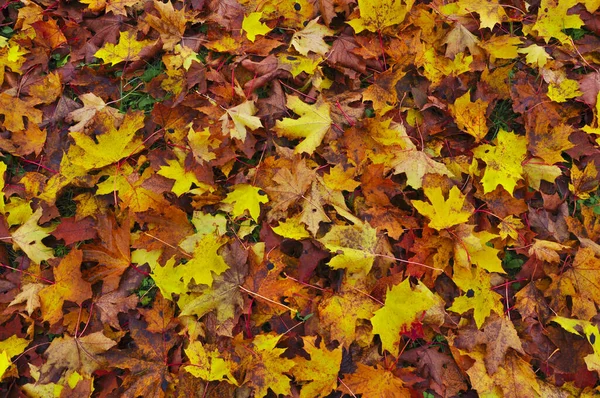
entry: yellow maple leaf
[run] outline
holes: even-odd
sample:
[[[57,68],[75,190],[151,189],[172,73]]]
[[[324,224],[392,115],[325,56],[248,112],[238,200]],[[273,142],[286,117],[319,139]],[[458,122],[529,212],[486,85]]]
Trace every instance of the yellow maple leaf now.
[[[134,61],[139,60],[139,53],[146,47],[154,43],[156,41],[150,40],[137,41],[136,37],[136,33],[131,31],[127,31],[123,32],[120,32],[118,44],[107,43],[93,55],[96,57],[102,59],[106,63],[110,62],[112,66],[124,61]]]
[[[266,194],[261,194],[261,188],[246,184],[239,184],[234,187],[232,192],[228,193],[226,198],[222,200],[222,203],[233,204],[233,209],[232,214],[236,217],[242,216],[247,209],[253,221],[257,221],[260,214],[260,203],[267,203],[269,200]]]
[[[31,342],[23,338],[20,338],[15,335],[13,335],[2,341],[0,341],[0,381],[6,372],[10,367],[12,365],[11,358],[22,353],[29,344]]]
[[[170,190],[178,196],[189,192],[193,194],[200,195],[213,190],[211,186],[205,183],[200,182],[193,171],[186,170],[184,166],[186,153],[176,148],[175,153],[177,158],[166,160],[167,166],[163,166],[158,170],[157,174],[165,177],[176,181]],[[191,188],[194,183],[198,187],[191,190]]]
[[[358,0],[358,5],[360,12],[360,17],[346,22],[353,27],[357,34],[366,29],[372,32],[376,32],[384,28],[399,24],[403,22],[407,14],[411,9],[415,0],[382,0],[378,1],[362,0]]]
[[[302,388],[300,392],[300,398],[310,398],[323,396],[327,396],[338,384],[338,376],[342,359],[342,346],[338,347],[332,350],[330,350],[325,347],[316,347],[317,336],[306,336],[302,338],[304,342],[304,349],[310,356],[310,361],[300,356],[294,359],[296,366],[294,367],[293,374],[296,380],[302,382]],[[320,345],[325,345],[322,339]]]
[[[454,104],[449,105],[449,107],[459,128],[474,137],[478,143],[486,136],[488,131],[486,114],[489,103],[481,99],[477,99],[475,102],[471,102],[470,97],[470,91],[455,100]]]
[[[347,284],[342,284],[339,291],[334,294],[326,294],[324,298],[319,302],[318,310],[320,326],[329,332],[332,340],[337,339],[343,346],[348,347],[354,342],[356,335],[357,321],[360,319],[370,319],[378,306],[373,300]]]
[[[441,298],[432,293],[422,282],[412,287],[408,278],[399,284],[392,287],[386,294],[385,305],[375,312],[371,320],[373,327],[373,334],[379,334],[381,340],[383,349],[397,356],[399,351],[399,345],[401,338],[401,332],[410,330],[413,322],[420,320],[423,315],[429,310],[435,307],[439,308],[443,308],[443,302]]]
[[[301,117],[297,119],[285,118],[275,123],[274,130],[280,135],[292,139],[305,139],[295,147],[295,153],[305,153],[312,154],[321,143],[332,123],[330,112],[330,105],[326,102],[319,100],[315,105],[309,105],[302,101],[296,96],[288,96],[286,106]]]
[[[557,83],[549,83],[547,95],[552,101],[560,103],[565,102],[569,99],[579,96],[583,94],[580,90],[578,81],[566,78]]]
[[[184,350],[190,361],[190,365],[183,366],[185,370],[196,377],[206,381],[225,381],[234,385],[239,385],[232,373],[235,368],[234,363],[221,357],[222,354],[216,349],[206,349],[204,345],[198,341],[194,341]]]
[[[337,225],[333,226],[329,232],[319,240],[328,250],[337,255],[330,260],[329,266],[334,269],[346,269],[351,273],[362,273],[366,274],[370,271],[375,259],[375,250],[378,240],[376,234],[377,230],[371,227],[367,222],[362,225],[344,226]]]
[[[294,77],[298,76],[300,73],[304,72],[311,76],[315,73],[323,59],[324,58],[315,54],[309,54],[306,56],[294,55],[294,56],[283,53],[278,56],[278,62],[281,68],[289,71],[292,75]]]
[[[453,176],[452,172],[442,163],[433,160],[426,152],[413,149],[401,151],[395,151],[392,160],[388,162],[392,168],[394,174],[405,173],[407,178],[407,184],[416,189],[422,188],[423,179],[426,174],[432,174]]]
[[[493,247],[488,246],[486,243],[499,236],[486,231],[473,232],[474,226],[462,224],[457,226],[455,233],[457,240],[455,243],[454,252],[455,267],[460,266],[468,268],[473,264],[490,272],[505,273],[498,255],[499,251]]]
[[[410,397],[411,393],[409,389],[404,386],[404,382],[391,371],[381,366],[376,365],[373,367],[357,362],[357,368],[355,372],[350,374],[344,374],[344,384],[338,389],[348,394],[362,394],[361,396],[365,398],[388,397]]]
[[[517,239],[519,234],[519,230],[524,228],[524,226],[520,219],[513,216],[514,215],[509,215],[500,221],[500,224],[498,225],[500,237],[503,239],[507,239],[509,236],[513,239]]]
[[[257,35],[264,35],[271,31],[271,29],[265,23],[259,22],[263,15],[263,11],[253,12],[245,16],[242,22],[242,28],[246,33],[247,37],[251,42],[255,41]]]
[[[190,126],[187,136],[188,142],[192,150],[195,159],[201,164],[216,159],[216,154],[211,150],[219,146],[220,141],[212,138],[208,126],[201,131],[196,131]]]
[[[534,244],[530,247],[528,252],[529,256],[535,256],[537,259],[551,263],[560,263],[560,256],[557,252],[571,248],[569,247],[555,242],[544,240],[534,239]]]
[[[465,209],[465,197],[457,186],[453,186],[449,192],[448,201],[444,200],[442,189],[439,187],[430,188],[425,186],[424,191],[431,204],[418,200],[412,201],[413,206],[417,209],[418,212],[426,216],[430,219],[429,227],[439,230],[445,229],[466,222],[470,218],[472,211]]]
[[[536,44],[532,44],[527,47],[519,49],[517,52],[521,54],[526,54],[526,63],[533,66],[537,66],[539,68],[543,68],[546,64],[548,60],[553,58],[547,53],[545,48]]]
[[[135,135],[137,131],[144,127],[144,115],[141,111],[126,113],[120,128],[115,127],[113,118],[105,116],[101,118],[103,123],[108,132],[96,136],[96,141],[86,134],[79,132],[71,132],[70,135],[74,139],[76,146],[72,146],[69,152],[73,152],[72,162],[77,165],[89,170],[100,168],[114,163],[126,157],[134,154],[144,149],[141,138]]]
[[[257,110],[254,104],[254,101],[246,101],[246,102],[226,110],[226,112],[220,119],[222,122],[222,129],[224,133],[228,132],[231,137],[236,138],[242,141],[246,139],[247,132],[246,128],[253,130],[255,130],[263,126],[259,118],[255,116]],[[233,122],[235,128],[229,128],[229,117]]]
[[[498,36],[494,36],[481,44],[481,45],[490,55],[491,60],[493,63],[495,59],[512,59],[518,57],[518,47],[521,43],[521,39],[518,37],[512,37],[505,35]]]
[[[305,56],[310,51],[323,56],[329,51],[330,47],[323,39],[324,36],[330,36],[334,34],[334,31],[323,25],[317,23],[319,18],[315,18],[306,25],[303,30],[297,32],[292,36],[291,44],[299,53]]]
[[[561,175],[562,173],[561,169],[557,166],[545,164],[540,158],[532,158],[523,163],[523,173],[527,180],[528,185],[535,190],[540,190],[540,185],[542,180],[553,183],[557,177]]]
[[[290,379],[284,374],[291,370],[295,365],[294,361],[280,356],[286,350],[281,348],[275,348],[281,337],[273,333],[256,335],[253,341],[253,352],[256,353],[257,358],[247,355],[242,356],[247,364],[247,369],[246,378],[244,383],[254,388],[255,397],[261,398],[267,395],[269,388],[276,394],[291,395]]]
[[[43,213],[41,206],[34,212],[28,220],[15,231],[12,234],[12,241],[17,246],[34,262],[38,264],[44,261],[54,257],[53,250],[42,243],[43,239],[49,236],[49,233],[55,229],[55,226],[51,227],[42,227],[37,224]]]
[[[474,156],[482,160],[486,163],[486,168],[483,176],[481,182],[484,188],[484,193],[492,192],[500,184],[512,195],[518,180],[522,179],[523,168],[521,163],[525,160],[527,149],[527,138],[515,134],[511,132],[507,132],[501,129],[497,136],[495,146],[484,144],[479,146],[473,150]]]
[[[272,230],[279,235],[286,238],[298,240],[309,238],[311,236],[304,226],[301,222],[301,214],[291,217],[290,217],[283,221],[280,221],[278,227],[272,227]]]
[[[480,328],[483,324],[486,318],[490,315],[492,311],[503,317],[504,308],[501,302],[502,296],[495,292],[491,288],[491,279],[490,275],[480,267],[474,267],[470,268],[462,267],[457,267],[454,271],[453,280],[456,284],[465,294],[454,299],[452,306],[447,310],[462,314],[472,309],[474,310],[474,319],[477,327]]]
[[[578,29],[585,24],[577,13],[568,14],[569,9],[575,6],[579,2],[576,0],[542,0],[538,9],[538,15],[535,24],[529,26],[523,29],[523,34],[529,34],[536,31],[538,37],[543,38],[547,43],[553,38],[557,39],[563,44],[570,43],[571,39],[564,31],[567,29]]]
[[[187,285],[182,280],[183,276],[187,271],[186,267],[182,265],[176,266],[176,262],[174,256],[166,262],[164,266],[159,265],[157,262],[149,263],[152,270],[152,276],[163,297],[169,300],[173,300],[172,294],[182,294],[187,292]],[[140,258],[133,262],[143,262]],[[140,250],[136,250],[135,254],[141,251]]]
[[[451,16],[449,15],[463,16],[468,15],[472,16],[475,13],[479,14],[480,20],[480,28],[486,28],[493,29],[496,24],[501,24],[503,20],[507,18],[507,16],[501,4],[496,0],[478,1],[480,0],[459,0],[459,1],[447,4],[441,7],[441,11],[446,15]]]
[[[331,168],[328,173],[324,174],[323,179],[326,186],[331,189],[341,191],[345,190],[351,192],[355,190],[360,184],[360,182],[353,180],[356,170],[353,166],[345,170],[341,163]]]
[[[221,238],[215,233],[209,233],[204,236],[198,241],[194,250],[193,257],[187,263],[183,264],[185,271],[182,277],[186,286],[193,279],[198,284],[202,284],[212,286],[213,280],[213,273],[219,275],[226,271],[229,267],[220,254],[218,254],[219,249],[226,243],[226,240]]]

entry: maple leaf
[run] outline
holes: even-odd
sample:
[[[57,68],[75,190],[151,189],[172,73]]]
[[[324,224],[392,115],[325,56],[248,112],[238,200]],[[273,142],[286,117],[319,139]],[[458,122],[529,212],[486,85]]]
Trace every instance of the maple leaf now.
[[[299,240],[311,237],[310,233],[306,231],[306,227],[301,224],[301,215],[297,215],[289,218],[284,221],[280,221],[278,226],[271,228],[274,232],[281,236],[291,239]]]
[[[44,321],[49,321],[51,325],[56,323],[63,317],[62,310],[64,301],[69,301],[74,302],[80,305],[92,296],[92,292],[91,285],[82,278],[80,268],[81,262],[83,258],[83,254],[81,250],[73,249],[59,264],[54,271],[55,283],[39,291],[39,295],[43,317]]]
[[[240,292],[240,287],[243,283],[248,271],[246,263],[244,263],[228,260],[233,266],[223,273],[215,277],[211,286],[205,286],[198,288],[194,288],[194,292],[180,297],[178,303],[182,315],[195,315],[198,317],[202,317],[212,311],[216,311],[216,316],[219,326],[216,330],[222,335],[228,336],[232,336],[233,323],[237,314],[236,310],[244,306],[244,300]],[[229,253],[226,246],[222,253],[227,257]]]
[[[487,245],[489,241],[499,236],[485,231],[473,232],[474,227],[469,225],[461,224],[456,227],[454,236],[458,239],[455,243],[454,253],[455,265],[469,268],[472,263],[490,272],[505,273],[500,260],[498,257],[499,250]]]
[[[422,214],[428,217],[431,221],[428,225],[432,228],[439,230],[445,229],[468,221],[472,214],[470,210],[465,209],[465,198],[458,187],[454,186],[450,190],[448,200],[444,200],[441,188],[437,187],[433,188],[425,187],[424,191],[431,204],[421,201],[413,201],[413,206]]]
[[[535,65],[540,68],[543,68],[546,64],[548,60],[553,58],[546,52],[545,48],[536,44],[532,44],[527,47],[516,50],[521,54],[526,54],[525,62],[531,65]]]
[[[191,126],[187,135],[188,142],[193,152],[195,159],[201,164],[216,159],[216,154],[211,150],[219,146],[220,141],[212,138],[208,127],[201,131],[196,131]]]
[[[495,146],[484,144],[479,146],[473,150],[474,156],[484,161],[487,165],[483,177],[481,181],[484,188],[484,194],[493,191],[498,185],[502,185],[507,191],[513,194],[517,181],[521,179],[523,170],[521,163],[525,160],[527,149],[527,139],[510,132],[500,130],[497,136]]]
[[[155,173],[162,176],[176,181],[170,190],[178,196],[180,196],[186,193],[191,193],[200,195],[213,190],[210,185],[200,182],[197,178],[194,172],[188,170],[184,167],[185,155],[182,151],[173,151],[178,158],[166,160],[168,166],[163,166]],[[197,188],[192,189],[192,185],[196,185]]]
[[[310,356],[310,360],[300,357],[295,360],[296,364],[293,371],[294,378],[307,384],[303,384],[300,393],[300,398],[307,398],[319,396],[325,396],[338,386],[337,380],[342,358],[342,347],[331,350],[324,347],[320,348],[316,345],[316,336],[308,336],[303,337],[304,349]]]
[[[535,239],[533,245],[529,249],[528,254],[531,256],[535,256],[537,259],[551,263],[560,263],[560,256],[558,252],[569,248],[570,247],[555,242],[544,240]]]
[[[11,358],[22,353],[28,345],[29,345],[30,341],[26,339],[17,337],[16,335],[13,335],[0,342],[0,379],[1,381],[6,372],[10,367],[12,365]]]
[[[223,359],[220,355],[219,351],[215,349],[207,350],[203,344],[198,341],[194,341],[184,350],[192,365],[183,366],[185,370],[197,377],[207,381],[224,381],[236,385],[238,384],[235,378],[232,374],[233,364],[228,360]]]
[[[319,18],[315,18],[307,23],[305,27],[300,31],[294,33],[290,44],[301,54],[306,56],[309,51],[324,56],[329,50],[329,46],[323,39],[324,36],[329,36],[333,35],[334,31],[322,25],[317,22]]]
[[[392,160],[389,162],[395,174],[405,173],[407,178],[407,184],[416,189],[423,187],[423,179],[426,174],[435,174],[452,176],[452,172],[442,163],[435,161],[426,152],[410,149],[412,150],[397,151],[393,156]]]
[[[40,298],[38,293],[47,286],[40,283],[30,283],[23,286],[22,291],[18,294],[15,297],[10,303],[8,307],[26,302],[26,307],[27,313],[31,316],[34,311],[41,306]]]
[[[497,0],[492,0],[484,2],[473,0],[459,0],[459,1],[445,5],[441,7],[442,12],[447,15],[457,15],[461,16],[470,15],[473,13],[479,14],[480,24],[480,28],[486,28],[493,29],[496,24],[501,24],[503,20],[507,18],[504,8],[499,4]]]
[[[66,335],[62,337],[58,337],[53,340],[44,355],[48,358],[40,370],[42,375],[39,382],[50,381],[54,376],[63,374],[67,377],[74,372],[84,375],[89,376],[97,369],[102,368],[106,362],[100,355],[116,345],[116,342],[108,338],[101,332],[94,332],[82,337],[74,337]]]
[[[253,101],[247,101],[232,108],[226,110],[226,113],[219,119],[223,122],[222,127],[223,133],[228,132],[232,138],[236,138],[242,141],[246,140],[247,131],[246,128],[253,130],[263,127],[262,123],[258,117],[254,116],[257,110]],[[230,117],[234,124],[234,128],[229,129],[229,117]]]
[[[401,337],[400,333],[409,331],[413,322],[420,322],[422,318],[428,311],[443,307],[443,303],[441,299],[433,293],[424,285],[420,283],[412,287],[409,280],[405,279],[404,281],[388,290],[386,294],[385,305],[376,311],[371,319],[374,334],[379,334],[382,342],[382,348],[397,356],[400,349],[399,345]]]
[[[160,33],[160,35],[164,50],[173,50],[174,46],[182,40],[186,27],[186,25],[189,19],[184,9],[179,10],[175,10],[172,3],[170,2],[163,3],[162,1],[154,0],[153,3],[154,8],[158,11],[159,17],[155,16],[151,14],[147,14],[145,20],[148,24]]]
[[[598,172],[594,162],[589,162],[582,171],[574,163],[571,168],[571,183],[569,183],[569,190],[577,197],[581,199],[587,199],[590,197],[590,193],[594,191],[598,188],[599,182],[597,178]]]
[[[330,105],[322,100],[313,105],[309,105],[302,101],[296,96],[288,96],[286,106],[301,117],[297,119],[284,118],[282,121],[277,121],[273,129],[280,135],[292,139],[305,139],[295,147],[295,153],[304,153],[312,154],[321,143],[332,123],[330,112]]]
[[[55,229],[55,227],[42,227],[38,225],[38,222],[42,216],[43,212],[42,208],[38,208],[29,218],[27,221],[11,234],[13,243],[18,247],[33,261],[38,264],[54,257],[53,250],[42,243],[42,240],[50,235],[49,233]]]
[[[218,275],[226,271],[229,267],[221,256],[217,252],[226,242],[214,233],[204,236],[197,244],[194,250],[194,256],[184,265],[187,273],[183,275],[183,280],[186,285],[193,279],[198,284],[212,285],[213,279],[212,273]]]
[[[349,394],[362,394],[363,397],[368,398],[389,397],[393,396],[406,397],[410,396],[410,390],[405,386],[403,381],[397,377],[390,371],[377,365],[373,367],[358,362],[356,371],[350,374],[344,375],[343,383],[339,390]]]
[[[356,338],[356,333],[357,321],[360,319],[370,319],[378,306],[373,300],[363,294],[342,285],[342,289],[336,294],[324,298],[319,302],[318,311],[321,327],[329,331],[331,338],[337,340],[346,347],[349,347]]]
[[[131,264],[129,217],[125,218],[120,226],[114,216],[110,215],[100,215],[98,218],[97,229],[100,242],[81,246],[84,261],[93,261],[98,262],[98,265],[87,270],[84,274],[86,279],[92,283],[103,280],[103,291],[108,292],[116,290],[119,284],[120,277]]]
[[[578,81],[570,79],[562,79],[558,84],[551,82],[548,87],[547,96],[553,101],[560,103],[566,102],[568,99],[572,98],[577,97],[583,94],[579,89],[579,85]]]
[[[448,107],[451,111],[459,128],[475,138],[477,142],[481,141],[488,133],[487,120],[486,114],[489,103],[481,99],[477,99],[475,102],[471,102],[470,97],[470,92],[468,92],[456,99],[456,101]]]
[[[454,270],[453,282],[467,294],[455,298],[453,304],[448,310],[462,314],[472,309],[474,310],[474,320],[478,329],[482,326],[486,318],[490,315],[492,311],[500,315],[503,315],[503,306],[500,301],[502,297],[491,289],[491,282],[490,275],[479,267],[471,269],[461,267]]]
[[[135,397],[144,396],[162,398],[166,396],[164,387],[172,382],[173,378],[167,366],[168,351],[181,341],[177,336],[168,331],[163,333],[153,333],[147,330],[144,322],[130,316],[128,320],[132,343],[125,349],[118,350],[114,349],[103,355],[113,366],[123,369],[129,369],[128,373],[124,376],[122,386],[123,396]]]
[[[265,396],[270,388],[274,393],[287,395],[291,393],[290,380],[285,374],[295,366],[295,362],[289,359],[280,357],[285,351],[285,349],[275,348],[281,337],[275,334],[265,334],[255,336],[252,342],[254,354],[251,356],[245,355],[244,363],[247,369],[245,382],[254,388],[255,397],[261,398]]]
[[[75,121],[79,122],[69,128],[69,132],[82,132],[89,122],[93,120],[97,113],[105,113],[114,119],[115,123],[120,122],[123,120],[124,115],[119,113],[117,109],[109,106],[99,97],[92,93],[85,93],[78,97],[83,103],[83,107],[75,110],[69,113],[66,119],[69,122]]]
[[[564,1],[542,0],[540,6],[535,24],[529,26],[526,33],[532,32],[536,32],[538,37],[543,38],[547,44],[552,38],[556,38],[562,43],[568,43],[570,39],[563,31],[567,29],[579,29],[584,23],[578,14],[569,14],[568,10],[576,4],[570,0]]]
[[[147,40],[139,41],[136,39],[137,33],[136,32],[130,31],[120,32],[118,44],[107,43],[93,55],[96,57],[102,59],[105,63],[109,63],[113,66],[121,62],[128,61],[136,61],[140,59],[139,54],[144,48],[154,43],[152,40]]]
[[[252,42],[256,41],[256,36],[261,35],[265,35],[272,30],[265,24],[259,21],[263,15],[262,11],[257,12],[253,12],[245,16],[242,22],[242,28],[246,33],[248,39]]]
[[[548,165],[544,164],[541,159],[533,158],[522,164],[524,174],[530,187],[539,191],[540,185],[542,180],[553,183],[562,173],[562,172],[558,166]]]
[[[21,99],[13,97],[6,92],[2,92],[0,95],[0,115],[4,115],[4,119],[2,122],[2,126],[6,129],[12,132],[24,131],[25,125],[24,121],[26,120],[30,123],[34,123],[38,124],[42,122],[42,112]]]
[[[121,330],[121,328],[118,318],[119,313],[127,313],[128,310],[135,308],[138,302],[138,297],[135,295],[130,295],[126,292],[122,290],[118,290],[103,295],[94,301],[95,306],[99,311],[101,321],[117,330]]]
[[[456,347],[462,350],[473,351],[479,345],[486,345],[484,361],[489,374],[495,374],[503,362],[510,348],[521,354],[525,354],[521,341],[513,324],[507,317],[493,314],[486,321],[481,331],[473,327],[461,330],[453,342]]]
[[[391,26],[402,23],[410,10],[414,4],[414,0],[385,0],[376,2],[372,2],[367,0],[358,0],[358,6],[360,10],[360,18],[346,22],[353,27],[356,33],[359,33],[366,29],[372,32],[376,32]]]
[[[348,226],[333,226],[329,232],[322,238],[318,240],[324,244],[326,248],[337,255],[330,260],[329,266],[334,269],[346,269],[351,273],[362,273],[366,274],[370,271],[375,259],[375,249],[378,241],[377,237],[376,230],[366,223],[362,225]]]
[[[234,187],[232,192],[228,193],[226,198],[222,200],[222,203],[233,204],[233,209],[232,213],[234,217],[241,217],[247,209],[253,221],[257,221],[260,214],[260,203],[267,203],[269,200],[267,196],[263,194],[261,196],[261,188],[246,184],[239,184]]]
[[[88,170],[100,168],[114,163],[128,156],[130,156],[144,149],[141,138],[136,136],[136,132],[144,127],[144,117],[143,113],[138,111],[126,114],[120,127],[116,128],[113,119],[106,116],[102,118],[103,125],[107,129],[106,133],[95,136],[96,141],[84,133],[78,132],[71,132],[70,134],[76,145],[71,147],[73,163]]]

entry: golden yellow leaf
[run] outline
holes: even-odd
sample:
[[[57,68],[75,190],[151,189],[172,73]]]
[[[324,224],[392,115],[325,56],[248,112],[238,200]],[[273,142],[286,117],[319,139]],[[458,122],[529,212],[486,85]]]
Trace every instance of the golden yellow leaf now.
[[[392,287],[386,294],[385,305],[375,312],[371,320],[373,327],[373,334],[379,334],[381,340],[383,349],[389,351],[392,355],[397,356],[400,349],[399,345],[401,338],[400,333],[410,331],[413,322],[420,322],[423,316],[426,312],[434,307],[443,307],[443,302],[441,298],[433,293],[422,283],[412,286],[408,278],[399,284]]]
[[[185,350],[185,352],[190,361],[190,365],[183,366],[185,370],[193,375],[206,381],[225,381],[231,384],[238,385],[236,380],[232,373],[235,368],[234,363],[221,357],[220,352],[216,349],[207,350],[203,344],[198,341],[192,341]]]
[[[486,163],[486,168],[483,176],[481,180],[485,193],[494,191],[498,185],[501,185],[512,195],[518,180],[522,179],[523,168],[521,163],[525,160],[527,149],[527,139],[511,132],[507,132],[501,129],[498,133],[495,146],[484,144],[479,146],[473,150],[474,156],[482,160]]]
[[[102,59],[106,63],[113,65],[126,61],[134,61],[139,60],[139,53],[146,47],[154,43],[154,41],[148,40],[138,41],[136,38],[137,34],[132,31],[120,32],[118,44],[107,43],[93,55],[96,57]]]
[[[319,17],[308,22],[308,23],[302,30],[295,33],[294,34],[291,41],[291,45],[301,54],[305,56],[310,52],[312,52],[324,56],[329,51],[330,47],[323,39],[324,36],[330,36],[334,34],[334,31],[318,23]]]
[[[257,221],[260,214],[260,203],[267,203],[269,200],[266,194],[258,187],[247,184],[239,184],[234,187],[232,192],[228,193],[226,198],[222,200],[222,203],[229,204],[233,204],[233,209],[232,214],[236,217],[242,216],[247,209],[253,221]]]
[[[430,220],[429,226],[437,230],[441,230],[466,222],[470,218],[472,211],[465,207],[465,197],[457,186],[453,186],[449,193],[448,200],[444,199],[441,188],[437,187],[432,188],[426,187],[424,189],[425,194],[431,203],[427,203],[423,201],[412,201],[413,206],[422,214],[428,217]]]
[[[292,139],[304,139],[301,143],[296,146],[295,153],[305,153],[312,154],[321,143],[332,123],[330,115],[330,106],[327,102],[320,100],[314,105],[309,105],[302,101],[296,96],[288,96],[286,106],[301,117],[297,119],[285,118],[275,123],[274,130],[280,135]]]
[[[381,29],[402,23],[414,4],[414,0],[383,0],[374,2],[369,0],[358,0],[358,5],[360,12],[360,18],[346,22],[353,27],[356,33],[359,33],[366,29],[372,32],[380,31]]]
[[[481,99],[477,99],[475,102],[471,102],[470,97],[470,91],[455,100],[454,104],[449,105],[449,107],[459,128],[474,137],[478,143],[480,141],[486,136],[488,132],[486,113],[489,103]]]
[[[247,37],[251,42],[255,41],[257,35],[265,35],[272,30],[265,23],[259,22],[263,15],[263,11],[258,12],[253,12],[245,16],[242,22],[242,28],[246,33]]]

